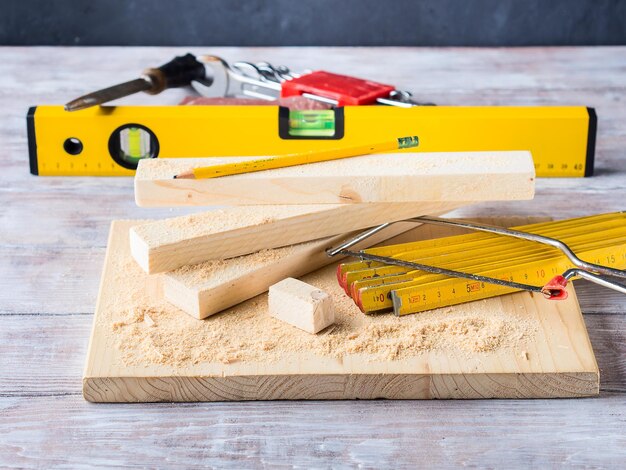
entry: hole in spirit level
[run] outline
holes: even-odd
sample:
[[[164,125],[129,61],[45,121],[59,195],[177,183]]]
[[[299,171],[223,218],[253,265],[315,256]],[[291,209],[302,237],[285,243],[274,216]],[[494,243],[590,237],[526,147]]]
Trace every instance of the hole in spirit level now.
[[[129,169],[136,169],[138,165],[139,160],[146,158],[157,158],[159,150],[159,143],[154,133],[149,129],[142,125],[132,123],[126,124],[116,129],[110,136],[108,146],[111,157],[120,165]]]
[[[65,152],[71,155],[79,155],[83,149],[83,145],[81,141],[76,138],[72,137],[65,140],[63,146]]]

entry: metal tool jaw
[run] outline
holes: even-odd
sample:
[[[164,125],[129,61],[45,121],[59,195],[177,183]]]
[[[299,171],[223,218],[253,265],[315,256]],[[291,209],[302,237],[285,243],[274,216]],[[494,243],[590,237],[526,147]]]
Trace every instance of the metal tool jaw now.
[[[193,88],[201,95],[207,97],[249,97],[271,101],[276,99],[280,96],[281,82],[294,77],[285,66],[274,67],[266,63],[254,64],[247,62],[235,62],[232,67],[224,60],[215,56],[206,55],[196,58],[205,65],[206,79],[191,82]]]

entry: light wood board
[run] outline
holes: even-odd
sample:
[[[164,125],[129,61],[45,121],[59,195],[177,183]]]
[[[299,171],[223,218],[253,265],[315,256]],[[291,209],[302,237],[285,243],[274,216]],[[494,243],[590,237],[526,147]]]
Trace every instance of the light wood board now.
[[[362,156],[217,178],[197,179],[173,179],[175,175],[196,167],[204,167],[253,160],[259,157],[238,157],[197,159],[141,159],[135,178],[135,199],[139,206],[298,204],[339,204],[393,202],[516,200],[532,199],[534,192],[534,163],[529,151],[504,152],[387,153]]]
[[[196,264],[213,259],[225,259],[257,252],[264,249],[280,247],[363,229],[384,223],[397,221],[426,214],[445,213],[468,203],[454,201],[432,201],[418,204],[412,203],[387,203],[342,205],[258,206],[231,207],[227,209],[147,222],[133,227],[130,234],[131,251],[134,258],[147,273],[155,273],[173,270],[182,266]]]
[[[164,311],[158,303],[149,308],[155,322],[145,334],[141,325],[126,325],[122,317],[134,309],[139,298],[157,299],[160,294],[156,276],[147,276],[131,258],[128,246],[128,229],[134,222],[116,221],[112,226],[83,380],[83,397],[92,402],[208,401],[289,399],[460,398],[579,397],[597,395],[599,387],[599,372],[574,291],[566,301],[554,302],[526,293],[519,293],[427,313],[443,320],[467,312],[489,319],[496,315],[510,317],[509,329],[518,321],[533,325],[536,329],[527,343],[485,352],[471,352],[459,350],[431,350],[398,360],[383,360],[356,353],[340,357],[313,354],[305,348],[276,358],[269,352],[254,362],[241,361],[205,362],[194,359],[195,348],[188,351],[173,350],[177,360],[175,366],[163,363],[161,354],[146,355],[138,344],[161,339],[160,329],[183,318],[193,324],[185,326],[176,336],[182,346],[186,332],[205,326],[214,327],[219,323],[201,323],[234,321],[238,332],[253,326],[267,334],[279,326],[266,324],[274,320],[267,313],[264,295],[206,320],[195,320],[180,311]],[[335,286],[331,292],[338,304],[346,300],[335,282],[333,265],[302,279],[314,285]],[[378,321],[401,322],[402,327],[425,317],[373,317],[359,314],[351,318],[363,327]],[[121,331],[120,324],[139,332],[131,344],[114,333]],[[233,338],[207,339],[198,344],[196,348],[221,348],[220,342]],[[246,355],[246,345],[240,342],[241,353]],[[312,341],[324,340],[324,336],[316,335]],[[347,336],[338,342],[351,341]]]

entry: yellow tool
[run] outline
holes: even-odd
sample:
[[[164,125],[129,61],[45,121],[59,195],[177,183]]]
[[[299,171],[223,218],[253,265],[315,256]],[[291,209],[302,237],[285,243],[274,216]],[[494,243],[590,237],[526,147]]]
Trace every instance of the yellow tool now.
[[[337,274],[339,282],[363,312],[368,313],[393,309],[398,316],[524,290],[540,293],[551,299],[567,298],[565,287],[569,279],[581,277],[626,294],[626,286],[614,282],[611,277],[626,278],[626,227],[626,213],[621,212],[555,222],[528,225],[509,229],[429,217],[417,217],[411,221],[459,226],[489,233],[463,235],[369,249],[359,252],[348,251],[350,246],[389,225],[379,226],[360,235],[336,248],[328,250],[329,255],[341,254],[359,257],[362,261],[339,264]],[[540,245],[528,245],[527,241],[534,241]],[[516,239],[506,238],[499,235],[507,235]]]
[[[596,119],[593,109],[582,107],[478,107],[422,106],[407,108],[388,106],[349,106],[326,110],[291,111],[287,108],[268,106],[103,106],[68,112],[61,106],[39,106],[30,110],[27,118],[31,173],[42,175],[89,175],[110,176],[133,175],[139,159],[161,157],[257,156],[289,154],[355,146],[367,142],[390,141],[400,135],[420,135],[419,152],[488,151],[529,150],[534,157],[537,176],[560,176],[579,177],[592,175],[595,143]]]
[[[392,141],[373,144],[306,152],[234,163],[195,168],[186,172],[175,175],[174,178],[201,179],[215,178],[220,177],[268,170],[287,167],[341,159],[369,154],[417,147],[419,143],[418,135],[398,138]]]

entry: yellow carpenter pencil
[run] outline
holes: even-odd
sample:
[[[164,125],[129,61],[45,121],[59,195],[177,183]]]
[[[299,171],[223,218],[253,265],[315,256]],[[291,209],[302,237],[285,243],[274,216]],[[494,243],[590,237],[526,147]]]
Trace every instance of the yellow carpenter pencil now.
[[[175,175],[174,178],[200,179],[211,178],[262,171],[266,170],[340,159],[388,151],[416,147],[420,144],[418,136],[400,137],[392,141],[375,144],[330,149],[321,151],[313,151],[265,158],[241,162],[217,165],[197,168]]]

